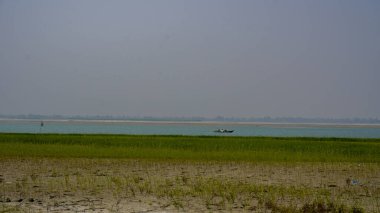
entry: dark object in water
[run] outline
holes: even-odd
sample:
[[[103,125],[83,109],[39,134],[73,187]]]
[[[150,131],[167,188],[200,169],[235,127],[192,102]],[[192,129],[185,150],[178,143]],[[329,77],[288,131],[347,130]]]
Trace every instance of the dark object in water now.
[[[40,126],[43,127],[44,125],[43,121],[41,121]]]
[[[235,131],[233,130],[222,129],[218,129],[213,132],[220,133],[232,133]]]

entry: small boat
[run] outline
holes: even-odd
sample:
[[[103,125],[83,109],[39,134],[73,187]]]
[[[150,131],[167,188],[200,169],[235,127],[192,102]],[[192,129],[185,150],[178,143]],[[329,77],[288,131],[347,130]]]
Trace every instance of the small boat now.
[[[220,133],[232,133],[235,131],[233,130],[222,129],[218,129],[213,132]]]

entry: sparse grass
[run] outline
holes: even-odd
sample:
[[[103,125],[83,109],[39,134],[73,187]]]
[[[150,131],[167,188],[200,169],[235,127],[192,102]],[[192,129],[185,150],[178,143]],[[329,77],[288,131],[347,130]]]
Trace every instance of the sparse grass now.
[[[3,193],[1,201],[8,210],[7,203],[20,205],[23,209],[32,203],[31,198],[45,209],[49,208],[56,211],[66,208],[68,202],[75,211],[75,205],[84,205],[88,208],[96,209],[100,206],[116,212],[125,212],[125,200],[137,200],[144,204],[148,203],[147,199],[152,197],[159,201],[162,209],[173,207],[172,211],[181,211],[196,207],[195,211],[248,211],[255,210],[259,212],[294,212],[298,213],[321,212],[375,212],[380,210],[375,202],[380,194],[377,175],[380,168],[378,164],[364,164],[359,166],[355,163],[298,163],[290,165],[285,163],[275,164],[271,163],[267,164],[208,162],[204,163],[184,162],[163,162],[110,159],[15,159],[1,160],[0,172],[5,174],[5,184],[0,185],[0,189]],[[360,180],[361,185],[345,186],[345,179],[348,175]],[[96,203],[102,199],[103,204]],[[4,202],[7,198],[12,202]],[[330,187],[331,183],[336,186]],[[300,177],[296,176],[300,172]]]
[[[230,161],[254,161],[293,162],[380,162],[380,139],[321,138],[286,138],[264,137],[223,137],[201,136],[143,136],[121,135],[83,135],[37,134],[0,134],[0,157],[48,157],[69,158],[73,157],[96,158],[119,158],[177,160],[207,160]]]
[[[147,205],[153,210],[184,211],[190,209],[196,212],[221,211],[291,212],[300,213],[323,212],[380,212],[380,139],[308,138],[238,137],[153,136],[107,135],[14,134],[0,134],[0,212],[20,212],[38,207],[36,212],[63,211],[68,208],[72,211],[81,211],[85,208],[95,211],[99,208],[107,209],[111,212],[128,212],[132,202],[137,202],[136,212],[141,205]],[[351,180],[359,181],[356,185],[351,184]]]
[[[0,204],[0,213],[12,213],[21,212],[19,213],[23,212],[19,207],[15,206],[9,206],[2,204]]]

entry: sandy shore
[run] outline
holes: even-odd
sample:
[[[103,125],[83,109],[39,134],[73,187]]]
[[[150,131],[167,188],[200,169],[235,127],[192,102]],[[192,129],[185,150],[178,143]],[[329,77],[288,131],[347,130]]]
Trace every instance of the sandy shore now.
[[[163,162],[128,160],[89,159],[1,159],[0,164],[0,210],[35,212],[205,212],[209,211],[230,212],[238,212],[251,211],[255,212],[272,211],[286,208],[301,209],[309,206],[318,199],[332,202],[337,206],[344,206],[348,209],[354,206],[359,206],[369,212],[375,212],[380,210],[380,164],[334,163],[265,163],[201,162]]]
[[[331,128],[380,128],[380,124],[367,124],[355,123],[351,124],[341,123],[284,123],[262,122],[231,122],[209,121],[150,121],[128,120],[83,120],[77,119],[44,119],[43,121],[47,123],[94,123],[104,123],[113,124],[111,123],[120,124],[136,124],[159,125],[228,125],[247,125],[254,126],[273,127],[304,128],[313,127],[324,128],[322,127]],[[24,122],[29,123],[31,122],[40,124],[41,120],[35,119],[8,119],[0,118],[0,122]]]

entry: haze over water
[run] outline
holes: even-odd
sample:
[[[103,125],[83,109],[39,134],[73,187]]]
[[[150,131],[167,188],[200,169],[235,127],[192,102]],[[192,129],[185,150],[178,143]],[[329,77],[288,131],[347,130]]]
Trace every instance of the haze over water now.
[[[361,0],[325,1],[291,0],[287,1],[263,0],[253,1],[201,0],[125,1],[69,0],[61,1],[39,0],[1,0],[0,5],[0,114],[85,115],[112,115],[174,117],[190,116],[260,117],[264,116],[285,117],[380,118],[380,112],[380,12],[380,1]]]

